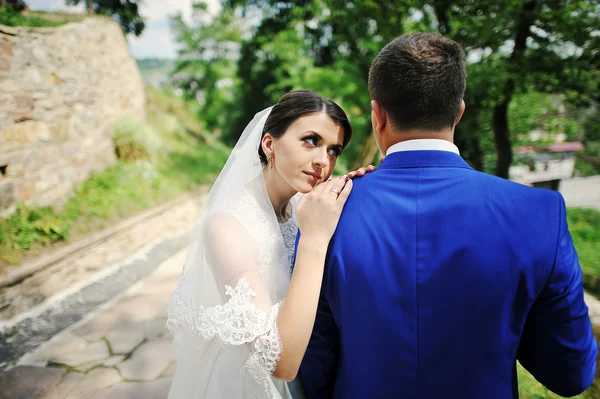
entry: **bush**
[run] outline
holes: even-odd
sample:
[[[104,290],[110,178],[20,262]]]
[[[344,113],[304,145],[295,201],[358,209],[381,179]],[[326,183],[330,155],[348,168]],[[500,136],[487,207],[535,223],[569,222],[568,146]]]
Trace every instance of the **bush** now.
[[[10,242],[11,248],[4,249],[17,250],[28,250],[32,248],[35,243],[44,244],[49,244],[56,241],[66,239],[70,236],[71,230],[70,222],[61,218],[56,211],[49,207],[33,209],[23,204],[19,204],[17,211],[8,218],[4,220],[0,220],[0,245],[0,259],[3,259],[5,251],[1,248]]]
[[[113,140],[115,146],[115,150],[118,158],[127,162],[131,162],[139,160],[152,160],[159,150],[161,142],[160,138],[155,130],[151,127],[136,119],[127,117],[119,119],[114,125]]]

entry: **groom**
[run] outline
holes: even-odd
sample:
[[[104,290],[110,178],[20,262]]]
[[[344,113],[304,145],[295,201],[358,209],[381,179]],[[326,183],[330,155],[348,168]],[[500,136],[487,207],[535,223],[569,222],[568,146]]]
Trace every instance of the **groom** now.
[[[594,378],[597,349],[583,296],[580,265],[567,226],[565,203],[560,193],[527,187],[473,170],[461,157],[453,141],[454,129],[463,114],[466,79],[465,56],[458,44],[437,34],[418,33],[399,37],[384,47],[372,64],[369,75],[373,126],[378,147],[386,157],[379,169],[356,181],[330,246],[319,308],[313,334],[299,374],[307,398],[406,399],[452,398],[469,399],[518,398],[516,363],[517,359],[540,383],[561,396],[573,396],[585,390]]]

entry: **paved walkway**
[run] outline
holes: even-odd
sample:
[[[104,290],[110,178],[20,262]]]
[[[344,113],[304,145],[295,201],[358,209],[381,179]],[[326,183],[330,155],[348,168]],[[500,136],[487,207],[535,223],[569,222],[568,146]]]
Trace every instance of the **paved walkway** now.
[[[165,329],[167,308],[172,292],[176,287],[186,251],[182,251],[162,264],[144,280],[131,287],[121,296],[24,357],[17,366],[0,376],[0,386],[9,388],[0,390],[0,399],[163,399],[167,397],[175,367],[171,352],[171,334]],[[600,301],[586,294],[586,301],[590,309],[590,315],[594,323],[600,324]]]
[[[52,339],[41,347],[22,358],[18,365],[0,376],[0,386],[9,388],[0,392],[0,399],[84,399],[88,398],[125,399],[163,399],[167,397],[174,369],[174,363],[171,352],[172,337],[165,327],[167,306],[180,274],[185,255],[184,250],[162,264],[146,279],[130,288],[119,298]]]

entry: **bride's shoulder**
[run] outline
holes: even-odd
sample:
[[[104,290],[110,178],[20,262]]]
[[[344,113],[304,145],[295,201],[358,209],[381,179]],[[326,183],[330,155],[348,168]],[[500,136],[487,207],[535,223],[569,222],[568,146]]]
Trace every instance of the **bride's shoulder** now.
[[[257,216],[260,211],[260,207],[256,199],[248,192],[244,192],[238,196],[229,200],[228,202],[217,208],[213,209],[207,219],[207,226],[210,228],[219,228],[223,226],[233,227],[235,225],[241,225],[246,231],[250,232],[257,221]]]

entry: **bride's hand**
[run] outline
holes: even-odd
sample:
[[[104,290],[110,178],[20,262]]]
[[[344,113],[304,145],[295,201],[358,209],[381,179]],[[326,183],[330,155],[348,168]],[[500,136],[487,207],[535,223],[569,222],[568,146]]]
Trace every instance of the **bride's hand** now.
[[[352,171],[347,174],[350,179],[357,177],[361,177],[365,175],[367,173],[376,170],[376,167],[372,165],[368,165],[367,167],[362,167],[355,171]]]
[[[352,188],[352,181],[345,176],[341,176],[320,184],[312,191],[303,195],[298,204],[296,210],[296,215],[299,228],[303,237],[319,240],[320,243],[328,244],[337,226],[341,213]]]

